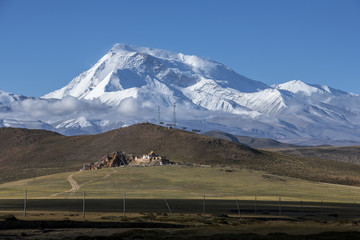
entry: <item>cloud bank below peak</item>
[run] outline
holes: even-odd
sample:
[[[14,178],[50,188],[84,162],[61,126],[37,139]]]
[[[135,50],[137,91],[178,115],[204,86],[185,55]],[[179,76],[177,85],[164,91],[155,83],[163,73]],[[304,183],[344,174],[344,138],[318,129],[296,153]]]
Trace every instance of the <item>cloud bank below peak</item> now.
[[[173,104],[176,103],[176,115],[178,124],[190,129],[194,128],[204,130],[220,130],[236,134],[258,137],[268,137],[291,143],[307,142],[317,144],[342,143],[347,144],[360,143],[360,96],[334,89],[330,87],[310,84],[295,80],[280,84],[269,86],[259,81],[255,81],[237,73],[223,64],[196,56],[156,49],[117,44],[91,68],[73,79],[69,84],[40,98],[33,98],[0,92],[0,118],[4,126],[14,125],[17,120],[33,122],[28,126],[34,126],[34,121],[40,121],[55,131],[69,135],[100,132],[144,121],[158,123],[158,106],[161,110],[160,119],[168,124],[173,122]]]

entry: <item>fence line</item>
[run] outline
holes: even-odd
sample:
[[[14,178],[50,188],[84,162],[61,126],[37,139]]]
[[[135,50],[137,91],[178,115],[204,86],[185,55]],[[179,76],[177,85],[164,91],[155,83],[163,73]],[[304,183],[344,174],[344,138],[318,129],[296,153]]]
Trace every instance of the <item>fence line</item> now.
[[[171,216],[176,210],[176,213],[182,213],[201,214],[205,216],[213,214],[224,214],[237,217],[240,219],[248,217],[280,216],[283,217],[302,217],[326,219],[330,217],[355,218],[360,218],[360,207],[355,201],[347,203],[334,203],[322,200],[318,201],[284,201],[283,197],[278,197],[278,200],[259,200],[259,195],[254,195],[254,200],[244,199],[236,197],[231,200],[213,199],[204,194],[199,199],[180,199],[158,198],[146,199],[128,198],[127,194],[123,191],[123,200],[115,199],[107,199],[89,198],[88,194],[84,191],[82,193],[82,198],[65,198],[43,199],[31,198],[31,191],[25,188],[24,199],[0,199],[0,213],[3,211],[19,211],[23,210],[25,218],[28,214],[28,211],[48,211],[81,212],[81,204],[82,206],[82,217],[86,218],[86,212],[115,212],[120,213],[124,216],[128,213],[151,213],[164,213],[168,212]],[[200,205],[202,201],[202,212]]]

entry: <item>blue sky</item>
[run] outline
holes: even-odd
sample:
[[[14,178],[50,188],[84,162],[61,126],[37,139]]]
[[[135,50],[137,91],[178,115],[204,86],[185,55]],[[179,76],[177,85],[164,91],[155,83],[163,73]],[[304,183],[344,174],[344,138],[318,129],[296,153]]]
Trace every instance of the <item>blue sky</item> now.
[[[120,0],[116,1],[104,0],[60,0],[0,0],[0,89],[29,96],[40,96],[66,85],[70,80],[91,67],[116,43],[122,43],[163,49],[202,56],[226,64],[240,74],[269,84],[280,83],[296,79],[309,83],[325,84],[335,88],[360,94],[360,0],[216,0],[183,0],[179,1],[161,0]]]

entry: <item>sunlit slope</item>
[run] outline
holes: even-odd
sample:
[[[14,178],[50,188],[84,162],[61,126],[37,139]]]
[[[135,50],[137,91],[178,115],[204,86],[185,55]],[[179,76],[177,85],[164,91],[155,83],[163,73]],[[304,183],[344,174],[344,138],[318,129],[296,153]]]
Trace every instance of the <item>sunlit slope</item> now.
[[[93,171],[72,172],[51,175],[11,182],[0,185],[0,198],[23,198],[25,189],[27,189],[29,198],[82,198],[84,190],[87,198],[122,198],[125,191],[127,198],[173,198],[184,199],[201,198],[205,194],[207,198],[226,199],[254,199],[255,194],[259,200],[275,200],[280,197],[284,200],[301,201],[316,201],[351,202],[360,200],[360,189],[356,187],[322,183],[318,183],[287,177],[281,177],[263,172],[242,169],[185,167],[181,166],[160,166],[154,167],[111,168]],[[73,195],[71,192],[72,187],[67,179],[70,174],[80,187]]]

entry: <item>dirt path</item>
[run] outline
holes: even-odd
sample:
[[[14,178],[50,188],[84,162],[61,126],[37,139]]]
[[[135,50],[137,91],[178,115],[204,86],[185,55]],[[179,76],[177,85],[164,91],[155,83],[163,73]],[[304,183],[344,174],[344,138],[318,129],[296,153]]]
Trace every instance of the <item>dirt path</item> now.
[[[68,196],[73,197],[75,193],[75,192],[79,190],[80,188],[80,186],[78,184],[73,178],[74,175],[80,172],[80,171],[76,173],[74,173],[72,174],[67,177],[67,179],[70,183],[72,187],[69,191],[70,193],[70,195]]]
[[[116,172],[114,169],[111,169],[111,171],[113,172],[109,173],[102,178],[105,179],[109,177],[111,175]]]
[[[95,180],[90,180],[80,185],[73,179],[73,176],[81,172],[82,171],[77,171],[79,172],[73,173],[67,176],[67,180],[68,180],[71,186],[71,189],[63,192],[52,194],[51,197],[54,197],[65,193],[69,193],[69,197],[73,197],[78,190],[83,186],[94,181]],[[112,171],[112,172],[104,176],[103,179],[105,179],[112,175],[112,174],[116,172],[113,168]]]
[[[73,178],[74,175],[79,173],[80,172],[82,171],[78,171],[78,172],[70,174],[71,175],[67,176],[67,180],[68,180],[72,188],[70,190],[54,194],[51,195],[52,197],[57,196],[64,193],[70,193],[69,196],[69,197],[73,197],[77,190],[78,191],[80,188],[80,186]]]

